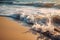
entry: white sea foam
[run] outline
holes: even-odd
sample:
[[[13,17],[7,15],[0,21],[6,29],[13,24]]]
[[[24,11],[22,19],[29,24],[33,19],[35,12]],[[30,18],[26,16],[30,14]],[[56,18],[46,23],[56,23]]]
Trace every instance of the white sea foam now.
[[[50,8],[41,8],[30,6],[23,6],[11,5],[2,5],[4,6],[0,6],[0,15],[3,14],[4,15],[8,15],[12,14],[19,13],[32,14],[41,14],[39,13],[49,14],[49,13],[53,14],[57,13],[55,14],[60,13],[60,9]]]

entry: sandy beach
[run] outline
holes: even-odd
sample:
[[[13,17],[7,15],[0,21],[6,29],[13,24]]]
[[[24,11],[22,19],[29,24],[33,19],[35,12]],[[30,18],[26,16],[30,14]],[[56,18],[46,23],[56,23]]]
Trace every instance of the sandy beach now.
[[[38,37],[30,32],[26,33],[23,33],[29,30],[29,28],[27,27],[25,27],[16,22],[17,21],[10,20],[5,17],[0,17],[0,21],[1,33],[0,39],[3,40],[36,40],[36,37]]]

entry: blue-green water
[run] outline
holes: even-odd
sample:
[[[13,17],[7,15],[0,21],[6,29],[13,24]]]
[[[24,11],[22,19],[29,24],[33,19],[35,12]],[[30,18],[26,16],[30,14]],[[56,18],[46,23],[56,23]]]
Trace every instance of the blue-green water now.
[[[1,1],[13,1],[24,2],[35,2],[39,1],[46,2],[60,2],[60,0],[0,0]]]
[[[26,2],[34,2],[38,1],[47,2],[54,2],[56,0],[17,0],[15,1]]]

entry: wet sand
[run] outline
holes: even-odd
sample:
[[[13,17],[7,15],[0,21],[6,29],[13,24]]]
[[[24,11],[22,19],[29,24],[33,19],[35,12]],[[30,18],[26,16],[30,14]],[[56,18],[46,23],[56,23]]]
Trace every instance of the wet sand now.
[[[4,17],[0,17],[0,29],[1,29],[0,33],[1,31],[0,36],[1,34],[0,39],[3,40],[36,40],[36,37],[38,37],[30,32],[26,33],[23,32],[25,32],[30,28],[26,27],[23,26],[19,24],[21,23],[19,23],[15,22],[17,21],[9,20],[8,18]]]

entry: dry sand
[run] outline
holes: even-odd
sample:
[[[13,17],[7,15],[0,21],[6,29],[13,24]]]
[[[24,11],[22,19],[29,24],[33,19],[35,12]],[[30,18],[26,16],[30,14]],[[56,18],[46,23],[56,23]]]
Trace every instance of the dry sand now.
[[[36,40],[36,38],[37,36],[31,33],[32,32],[24,33],[25,32],[30,28],[28,28],[23,26],[16,22],[17,21],[9,20],[8,18],[4,17],[0,17],[0,30],[1,28],[0,33],[1,31],[0,36],[1,34],[0,39],[3,40]]]

